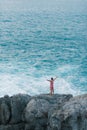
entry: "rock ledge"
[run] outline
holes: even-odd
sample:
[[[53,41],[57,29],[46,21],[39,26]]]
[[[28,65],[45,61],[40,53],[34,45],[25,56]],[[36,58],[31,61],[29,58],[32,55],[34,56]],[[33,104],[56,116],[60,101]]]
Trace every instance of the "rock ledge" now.
[[[74,97],[70,94],[64,95],[66,94],[59,95],[61,94],[55,94],[51,96],[52,95],[47,94],[43,94],[35,96],[31,96],[23,94],[18,94],[11,97],[7,96],[7,95],[2,98],[0,98],[0,130],[87,130],[87,94],[82,95]]]

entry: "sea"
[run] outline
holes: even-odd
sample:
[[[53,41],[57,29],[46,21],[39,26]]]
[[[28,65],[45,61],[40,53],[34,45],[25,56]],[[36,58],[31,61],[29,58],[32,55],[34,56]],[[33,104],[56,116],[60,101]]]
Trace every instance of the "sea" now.
[[[15,10],[0,10],[0,97],[7,95],[11,96],[12,95],[20,93],[32,95],[43,94],[49,93],[50,91],[48,79],[57,77],[54,84],[54,92],[58,94],[68,94],[77,95],[87,93],[87,13],[83,11],[78,12],[72,11],[71,12],[62,10],[57,10],[41,10],[37,11],[31,10],[23,10],[19,11]]]

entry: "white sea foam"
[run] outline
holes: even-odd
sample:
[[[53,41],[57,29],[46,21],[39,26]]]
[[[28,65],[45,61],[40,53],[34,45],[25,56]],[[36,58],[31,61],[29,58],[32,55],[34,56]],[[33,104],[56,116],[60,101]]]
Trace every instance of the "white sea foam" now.
[[[12,95],[19,93],[26,93],[26,91],[22,90],[22,88],[17,85],[18,83],[19,81],[20,83],[20,78],[12,75],[6,74],[8,75],[0,75],[0,96],[9,95],[11,96]]]
[[[71,84],[64,79],[60,78],[55,82],[55,92],[62,94],[68,94],[79,95],[81,93],[80,90],[74,89],[76,88],[71,85],[73,84]]]
[[[4,74],[0,76],[0,97],[6,95],[10,95],[10,96],[15,94],[22,93],[28,94],[30,95],[34,95],[44,93],[48,93],[50,92],[49,83],[50,82],[47,82],[48,77],[47,76],[45,77],[38,78],[30,77],[22,75],[21,76],[17,75],[19,76],[16,75],[16,76],[8,74],[6,75],[4,75]],[[71,94],[75,95],[79,94],[79,92],[75,90],[73,89],[75,88],[71,88],[71,86],[68,82],[61,78],[58,78],[55,82],[55,93],[64,94]]]
[[[33,95],[41,93],[45,93],[46,91],[43,90],[47,90],[46,83],[44,86],[43,83],[45,81],[41,81],[35,78],[32,78],[27,76],[21,75],[22,76],[16,75],[16,76],[8,74],[6,75],[2,74],[4,75],[0,75],[0,96],[8,95],[12,96],[11,95],[19,93],[26,93],[30,95]]]

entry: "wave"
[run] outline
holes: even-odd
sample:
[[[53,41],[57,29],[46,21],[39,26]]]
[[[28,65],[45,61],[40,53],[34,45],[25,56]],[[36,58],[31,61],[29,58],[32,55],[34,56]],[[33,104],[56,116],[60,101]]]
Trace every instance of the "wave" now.
[[[47,76],[39,78],[28,76],[26,76],[23,74],[19,76],[19,75],[6,74],[6,75],[4,74],[2,75],[0,75],[0,97],[5,95],[9,95],[9,96],[20,93],[26,93],[24,94],[34,95],[44,93],[48,93],[50,92],[49,83],[50,82],[47,82],[48,77]],[[64,94],[70,94],[77,95],[81,93],[81,92],[75,89],[74,87],[72,88],[71,84],[66,81],[66,80],[62,78],[58,78],[55,82],[54,86],[55,85],[54,89],[55,87],[55,93]]]

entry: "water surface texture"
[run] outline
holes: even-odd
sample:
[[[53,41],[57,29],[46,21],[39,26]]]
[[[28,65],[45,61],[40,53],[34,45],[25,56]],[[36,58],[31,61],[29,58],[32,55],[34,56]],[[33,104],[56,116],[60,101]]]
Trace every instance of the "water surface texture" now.
[[[38,11],[26,10],[15,11],[13,10],[4,10],[3,7],[0,11],[0,97],[6,94],[11,95],[18,93],[27,93],[31,95],[42,93],[49,93],[49,84],[46,80],[52,77],[58,76],[58,78],[55,82],[55,93],[70,93],[74,95],[83,93],[87,93],[87,15],[85,10],[75,12],[64,11],[62,8],[61,10],[53,9],[53,11],[45,10]]]

